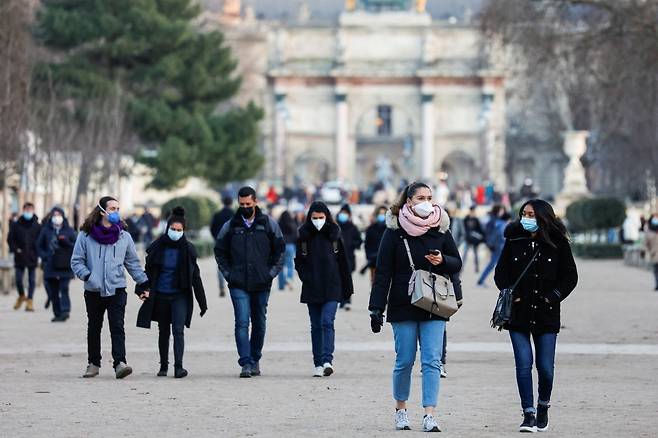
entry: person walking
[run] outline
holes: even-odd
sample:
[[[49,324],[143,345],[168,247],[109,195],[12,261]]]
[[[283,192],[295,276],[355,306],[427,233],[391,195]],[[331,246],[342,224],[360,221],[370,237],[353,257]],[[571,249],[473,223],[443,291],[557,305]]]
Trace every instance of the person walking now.
[[[495,268],[501,255],[505,242],[505,228],[510,217],[503,207],[499,205],[495,205],[490,213],[490,219],[486,226],[486,244],[491,252],[491,257],[489,262],[479,277],[477,285],[485,288],[485,282],[490,274]]]
[[[658,213],[654,213],[649,219],[646,224],[645,239],[645,246],[647,250],[650,262],[653,266],[653,269],[655,286],[654,290],[658,292]]]
[[[294,261],[296,253],[296,245],[298,237],[298,228],[296,223],[289,211],[285,210],[281,215],[279,219],[278,224],[281,230],[285,244],[284,260],[282,269],[278,276],[278,283],[279,291],[283,291],[287,285],[291,291],[293,287],[294,272],[295,270]]]
[[[447,324],[446,322],[443,338],[443,343],[441,356],[440,363],[440,378],[447,378],[447,341]],[[452,282],[456,298],[458,302],[458,306],[461,307],[463,300],[463,295],[462,282],[460,277],[460,273],[454,273],[449,275],[450,281]]]
[[[150,328],[151,321],[157,321],[159,329],[158,343],[160,358],[160,369],[156,376],[167,377],[169,360],[169,344],[170,336],[173,332],[174,362],[174,378],[184,378],[189,374],[183,366],[184,344],[184,327],[190,327],[193,311],[193,302],[195,297],[199,305],[201,318],[207,312],[208,306],[197,260],[197,252],[195,247],[185,236],[186,219],[184,207],[175,207],[167,220],[167,228],[164,234],[155,240],[146,251],[146,273],[152,286],[150,292],[138,291],[138,295],[143,302],[138,314],[137,327]]]
[[[485,235],[480,221],[476,214],[476,206],[471,206],[468,214],[464,217],[463,221],[465,236],[463,244],[463,263],[465,266],[468,256],[469,250],[472,250],[474,257],[474,263],[475,273],[479,273],[479,260],[478,253],[479,245],[483,243],[485,239]]]
[[[148,292],[149,286],[147,275],[141,267],[134,243],[126,228],[125,222],[121,221],[119,203],[114,197],[106,196],[101,198],[83,223],[75,243],[70,263],[75,276],[84,282],[84,295],[88,320],[87,333],[88,365],[83,377],[90,378],[98,375],[101,367],[101,332],[105,311],[107,313],[111,336],[113,364],[116,378],[120,379],[132,374],[132,368],[127,365],[125,343],[124,319],[127,300],[125,271],[126,269],[137,285],[137,292]]]
[[[461,270],[461,258],[449,230],[450,220],[445,210],[433,203],[430,187],[421,182],[415,182],[406,187],[387,215],[386,228],[381,243],[369,305],[372,331],[376,333],[380,331],[384,321],[384,312],[392,325],[395,344],[396,359],[393,374],[393,396],[396,402],[395,425],[397,430],[409,430],[410,426],[406,404],[409,397],[412,370],[418,346],[420,347],[422,378],[422,404],[425,412],[422,427],[425,432],[440,432],[440,427],[433,414],[438,401],[440,385],[440,364],[446,320],[412,304],[408,291],[412,270],[406,246],[408,245],[415,267],[447,277]]]
[[[7,237],[7,241],[10,252],[14,254],[15,282],[18,293],[17,299],[14,305],[14,310],[19,310],[24,302],[26,311],[30,312],[34,311],[33,299],[35,288],[35,271],[38,264],[38,253],[36,245],[41,229],[38,218],[34,212],[35,209],[33,204],[28,202],[24,204],[22,214],[18,219],[16,223],[11,226]],[[28,278],[28,289],[26,297],[24,285],[24,278],[26,270]]]
[[[334,323],[338,304],[347,301],[353,292],[353,286],[346,248],[341,238],[341,228],[335,223],[327,206],[323,202],[317,201],[310,205],[306,221],[299,230],[300,237],[298,242],[295,266],[302,282],[301,302],[307,304],[311,323],[311,334],[314,369],[314,377],[331,376],[334,372],[333,363],[335,344],[335,332]]]
[[[51,322],[64,322],[69,318],[71,307],[69,292],[69,283],[74,276],[70,266],[70,262],[76,238],[76,233],[70,226],[63,210],[58,207],[54,207],[49,214],[44,222],[36,244],[38,253],[42,263],[45,286],[51,303],[54,316]]]
[[[365,234],[365,249],[367,264],[364,269],[368,269],[370,271],[371,283],[374,282],[377,258],[381,240],[387,227],[386,224],[386,220],[387,208],[384,206],[379,206],[375,209],[373,221],[367,228]],[[363,269],[360,273],[364,273]]]
[[[216,239],[219,232],[224,224],[232,219],[234,212],[232,208],[233,198],[226,194],[222,199],[223,208],[214,214],[212,218],[210,229],[213,239]],[[220,297],[226,297],[226,281],[219,269],[218,270],[219,292]]]
[[[518,281],[512,300],[511,320],[507,326],[514,353],[517,383],[524,419],[519,428],[521,432],[546,431],[549,426],[548,412],[553,385],[555,352],[557,336],[561,326],[560,310],[562,301],[576,288],[578,275],[565,226],[556,216],[550,204],[540,199],[535,199],[524,203],[519,212],[519,219],[508,225],[505,231],[505,244],[495,272],[495,283],[499,289],[510,288]],[[532,346],[534,342],[534,357],[538,373],[538,405],[534,405],[532,376],[533,356]],[[528,271],[522,275],[528,265]]]
[[[345,247],[350,275],[350,277],[356,268],[356,260],[355,251],[361,248],[363,241],[361,233],[352,220],[352,213],[349,204],[344,204],[336,217],[341,231],[342,239]],[[351,297],[340,303],[340,308],[348,312],[351,308]]]
[[[261,375],[260,363],[266,330],[266,313],[272,282],[282,269],[285,244],[281,230],[275,220],[260,211],[255,190],[250,187],[242,187],[238,193],[239,209],[232,219],[223,226],[218,234],[214,251],[218,266],[228,283],[229,291],[234,309],[235,323],[235,337],[239,358],[238,362],[241,368],[240,377],[247,378]],[[250,321],[252,330],[250,336],[249,329]]]

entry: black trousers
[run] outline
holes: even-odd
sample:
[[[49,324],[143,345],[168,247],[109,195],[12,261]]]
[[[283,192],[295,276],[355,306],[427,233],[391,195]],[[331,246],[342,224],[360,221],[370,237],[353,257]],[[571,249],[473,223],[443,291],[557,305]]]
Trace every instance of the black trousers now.
[[[84,291],[84,295],[88,319],[87,341],[88,345],[88,363],[101,367],[101,333],[105,312],[107,311],[109,326],[111,335],[113,366],[115,367],[121,362],[126,363],[125,336],[124,325],[125,310],[127,299],[127,295],[125,289],[117,289],[114,296],[106,297],[101,297],[99,292]]]
[[[159,329],[159,338],[158,342],[160,357],[160,362],[163,367],[169,364],[168,358],[170,335],[173,332],[174,362],[174,367],[182,367],[184,350],[184,328],[187,315],[187,308],[188,304],[187,299],[184,294],[180,293],[172,294],[166,294],[158,293],[156,296],[155,308]]]

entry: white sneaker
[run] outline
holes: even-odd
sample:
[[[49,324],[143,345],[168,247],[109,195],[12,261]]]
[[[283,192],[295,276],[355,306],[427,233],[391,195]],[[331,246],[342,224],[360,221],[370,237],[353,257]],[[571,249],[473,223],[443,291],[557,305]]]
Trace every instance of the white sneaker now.
[[[431,415],[425,415],[423,419],[423,431],[426,432],[440,432],[440,429],[438,424],[434,417]]]
[[[328,377],[334,373],[334,371],[333,367],[331,363],[325,363],[323,366],[323,375]]]
[[[395,420],[396,430],[411,430],[410,428],[410,424],[406,409],[402,409],[400,410],[396,410],[395,415]]]
[[[447,372],[445,364],[441,363],[440,364],[440,377],[442,378],[446,378],[447,376]]]
[[[313,377],[323,377],[324,372],[324,368],[321,366],[317,366],[319,367],[315,367]]]

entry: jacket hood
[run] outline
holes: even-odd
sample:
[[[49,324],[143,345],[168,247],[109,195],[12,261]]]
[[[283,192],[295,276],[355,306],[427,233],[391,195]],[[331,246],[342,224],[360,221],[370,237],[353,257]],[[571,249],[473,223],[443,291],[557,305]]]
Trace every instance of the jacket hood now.
[[[396,230],[400,228],[398,216],[393,214],[389,208],[386,213],[386,221],[385,221],[387,228],[392,230]],[[450,219],[448,214],[444,208],[440,207],[441,209],[441,219],[438,228],[439,232],[444,233],[449,230],[450,226]]]
[[[322,234],[326,235],[329,240],[334,241],[338,240],[341,236],[341,230],[339,226],[335,223],[331,222],[326,222],[322,229],[318,231],[313,224],[305,223],[299,228],[299,236],[300,240],[304,241],[308,241],[317,234]]]

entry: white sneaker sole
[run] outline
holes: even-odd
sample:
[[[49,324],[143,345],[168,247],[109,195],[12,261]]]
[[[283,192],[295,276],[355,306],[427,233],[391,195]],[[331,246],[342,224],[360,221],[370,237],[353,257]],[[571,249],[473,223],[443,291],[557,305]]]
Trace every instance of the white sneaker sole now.
[[[537,432],[544,432],[548,431],[550,423],[545,426],[547,427],[541,428],[537,427]]]
[[[519,428],[519,432],[524,433],[536,433],[537,431],[536,425],[535,427],[521,427]]]

